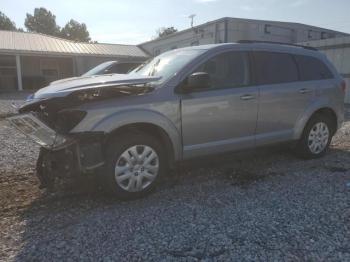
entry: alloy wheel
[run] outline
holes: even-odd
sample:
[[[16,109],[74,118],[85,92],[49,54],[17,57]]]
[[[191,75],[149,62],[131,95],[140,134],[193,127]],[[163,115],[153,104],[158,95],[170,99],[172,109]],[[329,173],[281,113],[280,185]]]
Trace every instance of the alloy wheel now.
[[[327,147],[329,138],[329,129],[326,123],[322,122],[319,122],[314,125],[310,131],[308,138],[308,146],[310,150],[313,154],[319,154]]]
[[[148,187],[154,181],[158,174],[159,170],[159,157],[157,153],[154,149],[149,146],[145,145],[135,145],[125,150],[120,156],[117,161],[115,165],[115,179],[118,185],[123,189],[129,192],[138,192],[142,191]]]

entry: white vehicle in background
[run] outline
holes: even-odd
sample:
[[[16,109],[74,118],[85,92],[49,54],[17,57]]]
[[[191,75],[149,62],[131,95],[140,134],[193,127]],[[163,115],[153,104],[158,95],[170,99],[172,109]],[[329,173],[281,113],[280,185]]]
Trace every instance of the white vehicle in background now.
[[[82,77],[89,77],[98,75],[113,74],[125,74],[129,72],[137,67],[143,63],[139,61],[130,61],[126,62],[116,61],[108,61],[103,63],[102,63],[91,69],[82,75],[78,77],[74,77],[57,80],[50,83],[50,85],[61,83],[68,81],[75,80]]]

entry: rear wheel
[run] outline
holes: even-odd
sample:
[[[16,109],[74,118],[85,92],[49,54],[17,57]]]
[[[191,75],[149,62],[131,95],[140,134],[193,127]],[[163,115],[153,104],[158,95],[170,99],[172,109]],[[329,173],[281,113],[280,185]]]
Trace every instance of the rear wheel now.
[[[107,149],[107,161],[103,176],[106,185],[110,192],[123,199],[131,199],[141,197],[151,192],[155,187],[166,168],[166,159],[163,148],[159,142],[152,136],[145,134],[134,133],[136,134],[132,134],[122,135],[112,140]]]
[[[318,158],[324,155],[327,151],[331,142],[332,138],[334,134],[334,129],[331,119],[327,116],[321,114],[313,116],[306,126],[304,130],[301,138],[298,142],[297,147],[297,154],[303,158],[309,159]]]

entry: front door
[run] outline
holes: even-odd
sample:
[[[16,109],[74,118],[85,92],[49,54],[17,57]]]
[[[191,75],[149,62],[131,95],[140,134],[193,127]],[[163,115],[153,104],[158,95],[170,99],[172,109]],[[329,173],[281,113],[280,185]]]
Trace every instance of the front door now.
[[[254,138],[257,118],[258,102],[258,90],[255,86],[250,86],[250,73],[249,58],[246,52],[231,51],[215,55],[192,72],[204,72],[208,73],[211,79],[211,84],[210,88],[194,90],[188,94],[183,94],[181,99],[182,113],[182,131],[184,150],[184,158],[218,153],[246,148],[253,147],[255,143]]]

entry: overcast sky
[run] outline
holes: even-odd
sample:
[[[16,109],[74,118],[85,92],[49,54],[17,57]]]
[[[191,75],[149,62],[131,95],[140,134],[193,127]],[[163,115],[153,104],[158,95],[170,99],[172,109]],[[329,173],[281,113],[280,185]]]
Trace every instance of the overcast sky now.
[[[99,42],[127,44],[137,44],[151,39],[159,27],[166,26],[174,26],[180,30],[188,28],[190,23],[187,17],[191,14],[196,14],[195,24],[199,24],[226,16],[233,17],[296,22],[304,23],[350,33],[350,0],[220,0],[101,0],[97,1],[83,0],[0,0],[0,10],[12,19],[18,27],[24,27],[24,20],[27,12],[32,13],[35,7],[45,7],[55,14],[58,25],[62,26],[72,18],[80,22],[86,23],[92,39]]]

